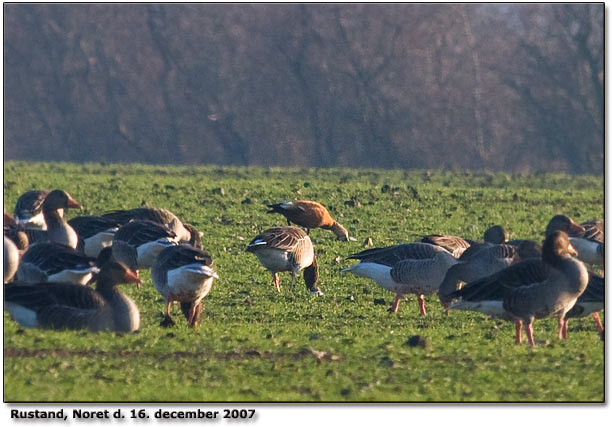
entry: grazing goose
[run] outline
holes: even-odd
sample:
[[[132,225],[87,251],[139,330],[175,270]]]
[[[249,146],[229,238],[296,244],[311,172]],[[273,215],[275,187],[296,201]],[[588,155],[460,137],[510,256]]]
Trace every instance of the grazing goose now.
[[[166,298],[165,318],[162,322],[163,326],[174,324],[170,316],[171,305],[174,300],[180,302],[182,310],[185,314],[190,327],[196,327],[201,311],[201,302],[209,293],[213,283],[213,279],[219,277],[212,266],[212,259],[208,253],[191,245],[182,244],[168,247],[160,252],[153,266],[151,274],[154,286],[162,296]]]
[[[374,280],[383,288],[396,293],[396,297],[389,311],[396,313],[401,299],[406,294],[412,293],[417,295],[421,315],[426,315],[424,296],[436,293],[448,269],[458,262],[448,251],[438,246],[419,242],[381,248],[371,249],[349,256],[348,259],[359,259],[361,262],[342,271],[350,272],[359,277],[365,277]]]
[[[454,265],[448,270],[442,283],[439,288],[438,295],[444,307],[448,307],[451,301],[447,295],[457,290],[462,282],[467,283],[489,276],[508,267],[512,264],[516,264],[521,260],[541,257],[541,247],[536,242],[525,240],[518,247],[506,244],[486,245],[482,247],[468,258],[465,261],[460,258],[458,263]]]
[[[266,213],[279,213],[286,217],[288,225],[295,224],[306,228],[309,235],[311,228],[321,228],[332,231],[340,240],[349,240],[348,231],[340,224],[335,221],[331,216],[328,210],[322,204],[313,201],[299,200],[290,203],[290,201],[267,205],[269,209]]]
[[[66,283],[45,283],[27,284],[17,283],[7,286],[4,291],[5,307],[15,321],[24,327],[31,328],[62,329],[88,329],[94,332],[102,331],[133,332],[139,328],[140,320],[139,310],[133,301],[115,287],[120,283],[140,283],[138,275],[112,258],[109,248],[100,254],[101,267],[95,290],[88,287]]]
[[[603,265],[604,261],[604,244],[603,221],[599,220],[592,220],[579,225],[566,215],[556,215],[550,221],[546,229],[546,235],[558,230],[566,232],[570,237],[570,241],[577,253],[577,257],[582,261],[590,264],[599,265]]]
[[[511,266],[492,275],[468,284],[461,289],[450,294],[450,298],[462,298],[458,302],[450,306],[450,309],[469,310],[516,321],[516,342],[521,343],[521,326],[524,325],[530,345],[535,346],[533,335],[533,318],[559,317],[559,337],[564,336],[564,329],[568,326],[565,322],[565,315],[574,305],[577,299],[584,291],[588,282],[588,273],[583,264],[569,256],[575,253],[569,241],[567,234],[561,231],[555,231],[548,236],[543,244],[541,260],[527,260]]]
[[[68,224],[76,231],[78,238],[77,249],[83,252],[86,256],[93,257],[97,257],[100,251],[105,247],[111,246],[115,233],[119,229],[120,224],[110,219],[99,216],[78,216],[68,221]]]
[[[98,271],[95,265],[95,260],[86,256],[74,249],[62,244],[54,242],[40,242],[29,247],[22,257],[17,272],[17,280],[29,283],[44,282],[67,282],[83,285],[89,283],[92,278],[92,274]]]
[[[169,228],[159,223],[147,220],[132,220],[118,229],[115,234],[112,246],[116,258],[129,265],[125,257],[127,256],[131,258],[135,256],[137,260],[137,268],[151,268],[153,265],[158,254],[166,247],[178,244],[178,238],[174,232]],[[126,254],[133,251],[133,255]]]
[[[191,240],[192,237],[190,232],[186,229],[180,219],[173,213],[166,209],[141,207],[127,210],[117,210],[103,214],[102,216],[117,222],[122,225],[124,225],[133,220],[147,220],[164,225],[171,229],[178,236],[179,240],[187,242]]]
[[[577,318],[586,316],[591,314],[596,324],[598,331],[603,335],[604,328],[598,313],[600,311],[604,309],[604,295],[605,285],[603,277],[601,277],[593,273],[589,273],[589,279],[587,287],[577,300],[575,305],[566,313],[565,317],[566,323],[569,318]],[[567,340],[567,326],[564,331],[563,338]]]
[[[31,190],[22,194],[18,199],[13,214],[17,223],[31,227],[37,227],[46,230],[47,226],[42,211],[42,205],[50,190]],[[59,211],[60,216],[63,215],[63,210]]]
[[[4,254],[4,262],[3,266],[4,270],[4,283],[7,283],[11,281],[17,271],[19,263],[19,251],[17,247],[14,242],[10,239],[4,235],[4,242],[3,246]]]
[[[278,272],[290,271],[292,278],[291,286],[294,286],[297,274],[304,269],[303,275],[307,289],[313,294],[322,295],[320,288],[316,284],[318,277],[318,266],[312,243],[308,235],[299,228],[291,226],[283,226],[266,230],[254,238],[247,247],[246,251],[255,254],[263,265],[272,273],[275,287],[280,293],[280,284]]]
[[[508,240],[508,232],[500,225],[495,225],[487,229],[484,234],[484,244],[482,243],[450,235],[445,235],[433,234],[424,236],[420,241],[423,243],[427,243],[440,246],[450,252],[457,258],[463,256],[466,252],[473,253],[486,245],[493,244],[502,244]],[[464,257],[467,258],[469,254]]]

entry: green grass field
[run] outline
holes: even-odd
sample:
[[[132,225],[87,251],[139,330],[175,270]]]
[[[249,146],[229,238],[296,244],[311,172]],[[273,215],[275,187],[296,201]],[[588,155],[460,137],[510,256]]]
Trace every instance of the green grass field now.
[[[205,301],[199,328],[189,329],[175,306],[176,327],[160,328],[163,300],[152,285],[149,270],[142,271],[143,289],[121,285],[141,309],[141,329],[135,334],[24,330],[4,314],[4,401],[502,401],[604,401],[604,346],[590,317],[571,320],[569,341],[556,340],[556,319],[535,321],[537,348],[514,345],[514,325],[488,319],[476,313],[454,312],[447,318],[435,297],[427,297],[428,316],[420,317],[415,297],[407,298],[396,315],[386,312],[394,296],[371,281],[339,273],[354,262],[345,257],[361,250],[369,237],[376,247],[408,242],[425,233],[449,233],[478,240],[489,225],[504,224],[512,238],[542,239],[545,226],[554,213],[564,213],[579,221],[604,217],[603,177],[548,174],[521,176],[499,173],[467,173],[330,169],[148,166],[136,164],[95,164],[29,163],[12,161],[4,163],[4,206],[11,213],[18,196],[27,189],[64,188],[85,208],[83,212],[67,211],[67,217],[140,206],[144,201],[148,206],[168,208],[204,233],[203,244],[212,255],[220,278]],[[330,231],[312,230],[319,262],[322,297],[309,296],[301,279],[292,291],[288,274],[281,275],[282,293],[276,293],[269,273],[262,268],[255,256],[243,251],[251,238],[264,229],[285,224],[283,216],[266,214],[265,203],[301,198],[322,201],[357,241],[339,242]]]

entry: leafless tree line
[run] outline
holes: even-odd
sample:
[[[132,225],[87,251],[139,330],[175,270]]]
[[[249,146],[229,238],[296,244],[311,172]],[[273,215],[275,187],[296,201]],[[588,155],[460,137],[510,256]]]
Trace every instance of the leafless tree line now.
[[[604,4],[45,4],[4,4],[4,141],[5,159],[88,161],[138,161],[151,163],[338,166],[394,168],[500,169],[512,171],[556,170],[577,173],[601,173],[603,169],[604,122],[603,55]]]

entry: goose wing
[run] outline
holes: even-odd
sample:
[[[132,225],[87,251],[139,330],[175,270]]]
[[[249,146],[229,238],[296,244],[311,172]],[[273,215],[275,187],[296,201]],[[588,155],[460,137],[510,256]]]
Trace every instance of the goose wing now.
[[[102,217],[115,221],[121,224],[125,224],[133,220],[147,220],[163,224],[168,224],[178,217],[171,212],[165,209],[157,208],[133,208],[135,209],[121,210],[116,210],[108,212],[102,215]]]
[[[262,247],[278,249],[290,252],[294,251],[303,240],[308,239],[308,237],[305,232],[297,227],[288,226],[286,227],[278,227],[269,229],[256,236],[249,244],[246,250],[249,252],[253,252]]]
[[[585,228],[585,232],[581,237],[591,240],[603,243],[604,241],[604,221],[600,220],[592,220],[579,224]]]
[[[530,259],[511,266],[492,275],[466,284],[463,288],[449,294],[448,298],[460,298],[464,301],[484,301],[489,300],[502,301],[506,293],[508,288],[516,288],[543,281],[547,279],[549,275],[549,267],[539,259]]]
[[[65,245],[54,242],[42,242],[31,246],[25,253],[22,258],[22,263],[29,263],[37,266],[40,270],[44,271],[47,275],[51,275],[67,269],[86,268],[94,265],[95,260],[86,256],[75,250]]]
[[[445,249],[451,253],[459,255],[472,245],[466,240],[460,237],[449,235],[431,234],[429,235],[423,236],[420,242],[439,246]]]
[[[79,329],[86,328],[92,313],[103,308],[106,304],[103,298],[93,289],[84,286],[65,283],[53,283],[25,284],[18,283],[5,287],[5,304],[13,304],[35,312],[37,321],[44,327],[59,329],[64,328]]]
[[[388,247],[370,249],[354,254],[348,256],[347,259],[357,259],[363,262],[371,262],[392,267],[398,262],[405,259],[426,259],[433,258],[438,252],[443,251],[448,252],[440,246],[433,245],[426,243],[417,242],[392,246]]]
[[[117,221],[107,218],[99,216],[81,216],[70,219],[68,223],[75,231],[81,239],[86,239],[95,235],[113,228],[118,228],[121,224]]]
[[[274,204],[269,204],[266,206],[270,209],[266,213],[280,213],[286,216],[293,216],[298,215],[302,213],[306,210],[304,206],[294,202],[288,201],[283,202]]]
[[[145,243],[155,241],[159,239],[166,238],[173,240],[177,237],[176,233],[164,225],[148,220],[134,220],[124,225],[115,233],[114,240],[118,240],[123,241],[135,247],[137,247]]]

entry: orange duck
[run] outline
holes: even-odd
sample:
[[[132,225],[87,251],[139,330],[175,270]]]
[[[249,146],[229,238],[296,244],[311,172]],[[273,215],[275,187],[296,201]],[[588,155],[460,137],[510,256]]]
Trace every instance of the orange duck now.
[[[292,202],[288,201],[275,204],[266,205],[271,209],[267,213],[280,213],[286,217],[288,225],[295,224],[306,228],[308,235],[311,228],[321,228],[332,231],[341,240],[349,240],[348,231],[340,224],[335,221],[331,216],[328,210],[322,204],[313,201],[300,200]]]

